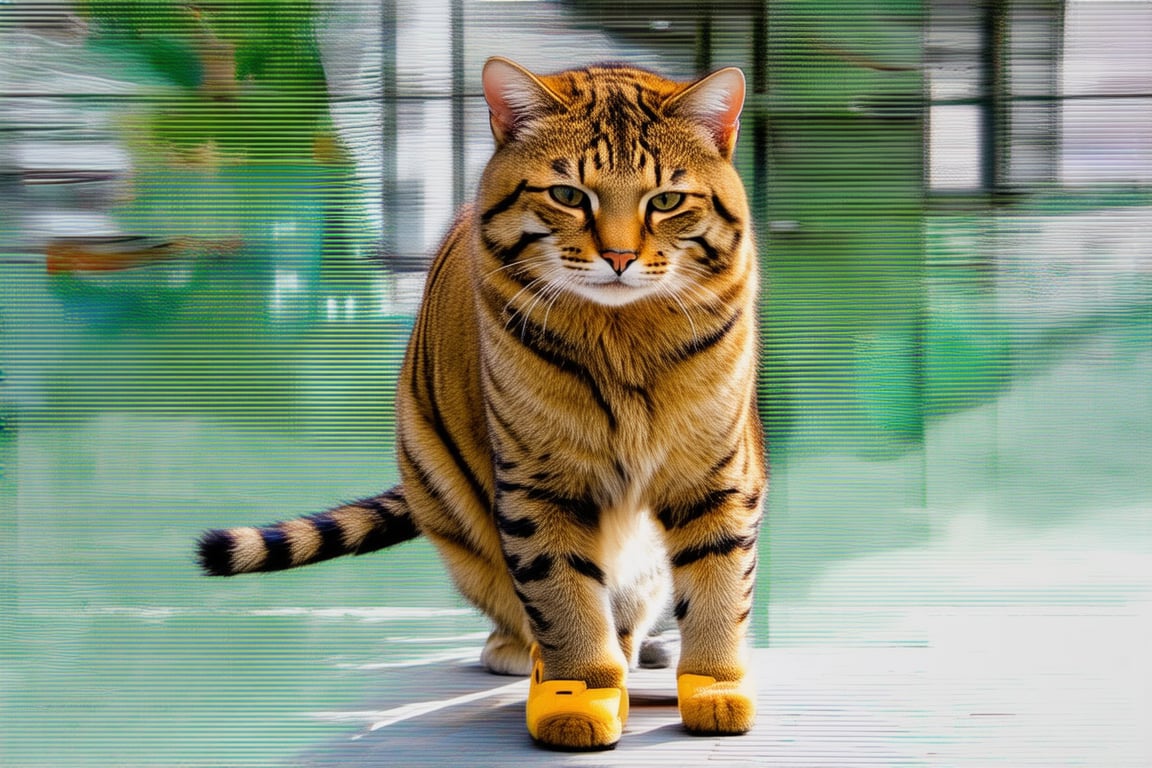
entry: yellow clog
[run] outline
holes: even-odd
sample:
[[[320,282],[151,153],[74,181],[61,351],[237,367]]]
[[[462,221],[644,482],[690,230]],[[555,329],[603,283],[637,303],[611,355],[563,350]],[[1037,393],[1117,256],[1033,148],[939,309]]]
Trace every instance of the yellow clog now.
[[[749,681],[717,681],[714,677],[691,674],[681,674],[677,682],[679,711],[685,727],[693,733],[715,735],[740,735],[751,729],[755,718],[755,694]]]
[[[610,749],[618,742],[628,715],[628,697],[625,688],[588,688],[584,681],[543,680],[543,662],[534,648],[534,664],[526,710],[527,727],[531,736],[540,744],[555,749],[578,751]]]

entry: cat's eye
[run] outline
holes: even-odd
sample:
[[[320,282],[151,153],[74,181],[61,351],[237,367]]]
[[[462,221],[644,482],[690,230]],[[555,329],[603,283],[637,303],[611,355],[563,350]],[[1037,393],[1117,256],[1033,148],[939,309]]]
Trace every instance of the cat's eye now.
[[[575,187],[564,185],[557,185],[550,188],[549,193],[553,200],[567,207],[580,207],[584,202],[586,198],[585,193]]]
[[[673,210],[679,206],[683,199],[682,194],[675,192],[664,192],[652,197],[649,202],[652,209],[662,212],[667,212]]]

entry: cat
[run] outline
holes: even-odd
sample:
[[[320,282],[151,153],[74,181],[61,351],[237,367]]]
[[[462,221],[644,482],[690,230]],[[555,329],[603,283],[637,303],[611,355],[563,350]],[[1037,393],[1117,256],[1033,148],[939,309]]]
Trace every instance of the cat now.
[[[433,261],[399,380],[397,399],[399,485],[378,496],[272,526],[211,531],[200,540],[200,564],[212,575],[274,570],[379,549],[421,535],[434,542],[457,588],[495,623],[480,659],[494,673],[532,674],[527,716],[530,734],[545,747],[600,750],[617,743],[627,714],[626,676],[662,607],[671,604],[682,636],[677,675],[681,719],[691,732],[731,734],[749,731],[756,713],[746,670],[746,632],[751,610],[766,477],[765,451],[756,403],[758,266],[746,195],[732,162],[745,86],[741,70],[727,67],[691,83],[672,81],[637,67],[610,63],[539,76],[504,58],[492,58],[481,73],[496,149],[481,177],[475,204],[463,208]]]

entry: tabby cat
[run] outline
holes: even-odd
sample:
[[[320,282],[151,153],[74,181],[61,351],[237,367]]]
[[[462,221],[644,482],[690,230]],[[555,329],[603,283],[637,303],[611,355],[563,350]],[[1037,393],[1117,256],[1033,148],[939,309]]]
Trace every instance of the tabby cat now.
[[[572,749],[604,749],[618,741],[627,713],[626,677],[652,624],[671,603],[682,636],[678,671],[681,719],[690,732],[741,734],[754,724],[754,698],[746,679],[745,637],[751,609],[766,471],[755,398],[757,262],[744,190],[731,161],[744,95],[744,77],[731,67],[691,83],[673,82],[632,66],[605,64],[540,77],[503,58],[488,60],[482,78],[496,149],[481,178],[475,205],[462,210],[431,267],[421,308],[400,376],[397,404],[400,484],[382,495],[277,525],[209,532],[199,543],[202,566],[216,576],[293,567],[343,554],[373,551],[423,534],[435,544],[459,590],[495,622],[481,659],[492,672],[533,675],[528,706],[528,730],[544,746]]]

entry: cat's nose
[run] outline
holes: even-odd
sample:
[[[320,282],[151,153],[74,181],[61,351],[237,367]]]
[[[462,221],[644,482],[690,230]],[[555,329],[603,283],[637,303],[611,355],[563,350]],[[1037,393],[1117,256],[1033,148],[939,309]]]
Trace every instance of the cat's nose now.
[[[617,275],[621,275],[638,257],[636,251],[607,249],[601,252],[601,257],[608,262]]]

